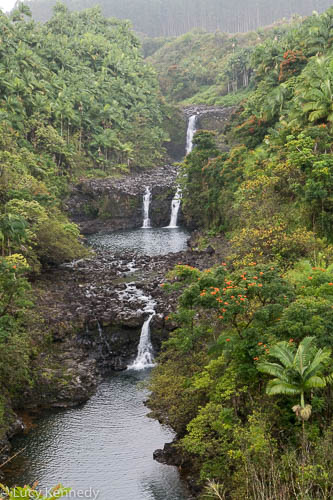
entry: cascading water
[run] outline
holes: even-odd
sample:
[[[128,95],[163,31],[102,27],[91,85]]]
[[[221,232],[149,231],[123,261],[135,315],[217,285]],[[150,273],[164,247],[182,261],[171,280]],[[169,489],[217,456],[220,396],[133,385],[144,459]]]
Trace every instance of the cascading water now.
[[[143,224],[142,228],[150,228],[151,224],[149,216],[149,210],[152,196],[150,188],[147,185],[145,193],[143,197]]]
[[[128,366],[128,369],[137,370],[142,370],[148,368],[154,367],[154,361],[153,348],[150,337],[150,323],[155,313],[154,311],[151,311],[148,317],[145,321],[142,327],[138,349],[138,353],[136,358],[132,365]]]
[[[178,215],[181,203],[182,193],[181,189],[178,187],[175,195],[172,201],[171,206],[171,215],[170,222],[167,228],[178,228],[177,223]]]
[[[151,342],[150,331],[150,324],[152,319],[156,313],[155,312],[156,303],[150,295],[145,295],[142,290],[136,287],[135,283],[127,283],[125,289],[118,294],[121,299],[125,299],[129,302],[141,302],[140,312],[148,314],[144,322],[142,328],[136,358],[132,364],[127,367],[128,370],[143,370],[154,366],[154,350]]]
[[[189,118],[187,131],[186,146],[186,155],[187,155],[192,151],[193,147],[193,138],[196,131],[196,125],[197,115],[193,115]]]
[[[170,222],[167,228],[178,228],[177,223],[178,215],[181,203],[182,193],[181,189],[182,188],[178,187],[175,195],[172,201],[171,206],[171,215]],[[186,156],[192,151],[193,147],[193,138],[196,131],[196,126],[197,114],[190,116],[188,123],[186,141]]]
[[[112,354],[112,352],[109,344],[103,332],[102,326],[101,325],[99,321],[97,319],[97,326],[100,340],[100,344],[103,348],[103,343],[105,347],[108,353],[108,354]]]

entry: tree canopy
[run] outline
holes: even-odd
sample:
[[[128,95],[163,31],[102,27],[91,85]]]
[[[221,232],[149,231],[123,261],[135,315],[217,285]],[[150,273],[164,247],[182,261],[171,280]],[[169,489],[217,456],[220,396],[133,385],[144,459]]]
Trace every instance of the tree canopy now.
[[[233,33],[250,31],[272,23],[284,17],[288,18],[295,14],[304,15],[310,15],[314,9],[321,12],[330,6],[330,0],[281,0],[277,2],[273,0],[236,0],[232,2],[225,0],[124,0],[120,2],[115,0],[102,0],[98,2],[107,17],[113,16],[118,18],[131,20],[135,30],[154,37],[161,36],[176,36],[197,28],[213,32],[217,30]],[[34,18],[44,21],[50,18],[56,0],[30,0],[26,3],[31,8]],[[92,0],[88,2],[80,0],[65,0],[65,5],[71,10],[81,10],[88,7],[92,7],[97,4]]]

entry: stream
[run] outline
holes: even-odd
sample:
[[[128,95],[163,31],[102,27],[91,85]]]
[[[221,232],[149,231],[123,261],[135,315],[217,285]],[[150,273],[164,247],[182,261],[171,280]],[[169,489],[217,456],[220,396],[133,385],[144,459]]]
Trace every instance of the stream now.
[[[138,370],[134,369],[112,375],[103,381],[96,393],[87,403],[75,408],[63,410],[52,410],[39,416],[31,430],[25,435],[16,436],[13,440],[13,453],[25,448],[6,468],[6,482],[9,486],[31,484],[37,480],[39,489],[43,492],[60,482],[67,487],[71,487],[73,498],[78,490],[84,490],[84,498],[94,498],[97,490],[99,500],[185,500],[190,498],[185,485],[181,480],[177,468],[160,464],[153,460],[153,451],[172,441],[174,434],[170,429],[162,426],[156,421],[147,417],[148,410],[143,403],[149,393],[139,385],[150,377],[150,368]],[[180,251],[185,249],[188,233],[178,227],[177,229],[143,229],[95,235],[89,239],[91,245],[110,251],[115,249],[134,250],[139,253],[153,255],[164,254],[171,250]]]
[[[173,440],[174,434],[170,429],[147,417],[148,410],[143,403],[149,395],[142,383],[149,379],[150,368],[154,363],[153,350],[150,341],[150,322],[155,313],[155,302],[147,296],[144,311],[148,314],[143,323],[136,361],[126,371],[110,376],[101,383],[95,395],[87,402],[79,407],[63,410],[53,410],[40,415],[26,435],[16,436],[13,440],[13,454],[22,450],[6,469],[6,483],[10,486],[38,483],[38,489],[46,495],[50,488],[60,483],[64,486],[72,488],[70,498],[90,498],[102,500],[185,500],[191,498],[176,467],[163,465],[153,460],[153,452]],[[89,237],[89,242],[93,247],[112,253],[131,251],[148,256],[164,255],[184,251],[190,233],[177,226],[182,190],[178,187],[171,204],[170,223],[167,228],[150,228],[150,206],[153,192],[148,185],[143,194],[143,223],[141,229],[99,234]],[[191,153],[196,122],[196,115],[189,118],[186,153]],[[125,293],[129,293],[128,300],[139,293],[136,287],[127,285]],[[103,333],[100,327],[101,338]]]
[[[129,371],[114,375],[107,379],[100,385],[96,394],[85,404],[79,407],[67,410],[54,410],[39,418],[34,428],[25,436],[16,437],[14,444],[16,450],[25,447],[25,451],[14,460],[6,471],[9,484],[32,484],[35,480],[39,481],[39,489],[43,492],[60,482],[65,486],[70,486],[74,493],[80,490],[85,490],[84,498],[94,498],[98,491],[98,500],[185,500],[189,497],[176,468],[160,464],[153,460],[153,451],[174,438],[172,432],[146,416],[148,411],[143,402],[147,397],[147,391],[137,386],[149,377],[149,370],[143,371]]]

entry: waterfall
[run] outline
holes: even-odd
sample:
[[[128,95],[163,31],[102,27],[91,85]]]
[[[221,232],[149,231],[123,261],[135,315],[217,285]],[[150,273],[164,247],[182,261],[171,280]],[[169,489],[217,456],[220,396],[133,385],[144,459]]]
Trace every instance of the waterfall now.
[[[102,347],[104,343],[104,347],[105,346],[108,353],[108,354],[112,354],[111,348],[103,332],[102,326],[101,325],[99,321],[97,319],[97,326],[100,340],[101,346]]]
[[[196,131],[196,124],[197,114],[190,116],[188,123],[187,133],[186,144],[186,155],[190,153],[192,151],[193,147],[193,138]]]
[[[170,222],[167,228],[178,228],[177,223],[178,215],[181,203],[182,193],[181,189],[182,188],[178,187],[175,195],[172,201],[171,206],[171,215]],[[193,147],[193,138],[196,131],[196,125],[197,115],[195,114],[190,117],[188,123],[186,141],[186,156],[192,151]]]
[[[154,366],[153,345],[152,347],[150,336],[150,323],[155,313],[154,311],[151,311],[148,318],[145,321],[142,327],[138,349],[137,357],[136,358],[132,365],[128,366],[128,369],[139,370],[152,367]]]
[[[150,228],[151,226],[149,215],[149,211],[151,200],[152,197],[150,188],[147,185],[143,199],[143,224],[142,228]]]
[[[179,209],[180,209],[182,194],[180,187],[178,187],[175,195],[172,201],[171,206],[171,215],[170,222],[167,228],[177,228],[177,222]]]

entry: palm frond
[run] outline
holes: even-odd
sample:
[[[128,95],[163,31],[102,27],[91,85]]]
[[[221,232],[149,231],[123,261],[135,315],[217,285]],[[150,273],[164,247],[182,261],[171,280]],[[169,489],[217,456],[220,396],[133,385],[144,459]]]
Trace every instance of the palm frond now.
[[[309,118],[310,121],[313,122],[321,119],[326,117],[326,109],[324,108],[320,109],[318,109],[310,113]]]
[[[327,384],[325,378],[314,375],[306,380],[304,387],[306,389],[318,388],[322,388],[326,386]]]
[[[296,371],[303,376],[304,373],[310,362],[311,358],[311,345],[314,341],[314,337],[305,337],[299,345],[294,359],[293,366]]]
[[[280,394],[289,395],[297,395],[301,393],[301,389],[295,385],[282,381],[281,380],[276,378],[277,379],[270,380],[267,385],[266,389],[266,393],[269,395],[276,395]]]
[[[315,354],[313,359],[308,366],[304,372],[304,379],[306,380],[314,375],[318,372],[318,370],[322,369],[322,365],[329,359],[330,359],[331,354],[331,350],[329,349],[319,349]]]
[[[293,365],[294,356],[292,350],[291,352],[290,346],[287,342],[283,341],[278,343],[270,349],[270,355],[275,358],[279,360],[283,366],[287,368],[291,368]]]
[[[279,364],[278,363],[262,362],[257,364],[257,368],[259,372],[267,374],[278,378],[288,383],[291,382],[286,371],[286,369]]]

